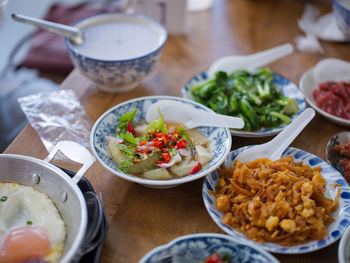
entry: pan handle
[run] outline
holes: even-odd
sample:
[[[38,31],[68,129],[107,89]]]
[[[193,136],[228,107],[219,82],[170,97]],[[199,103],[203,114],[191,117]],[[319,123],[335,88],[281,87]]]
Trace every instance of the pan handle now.
[[[50,162],[53,158],[58,152],[59,151],[65,155],[66,157],[75,162],[79,163],[83,165],[72,179],[74,183],[78,183],[83,175],[90,167],[94,162],[95,160],[94,156],[83,146],[75,142],[71,141],[61,141],[56,144],[54,148],[50,153],[44,160],[45,161]]]

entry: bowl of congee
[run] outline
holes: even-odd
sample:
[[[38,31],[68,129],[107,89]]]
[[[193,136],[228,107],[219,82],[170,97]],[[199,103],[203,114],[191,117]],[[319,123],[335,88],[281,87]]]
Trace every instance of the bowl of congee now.
[[[205,106],[193,101],[177,97],[167,96],[146,96],[126,101],[115,106],[108,110],[95,122],[90,135],[91,148],[97,159],[108,171],[124,179],[153,188],[169,188],[201,178],[218,168],[230,152],[231,144],[231,135],[228,128],[218,127],[201,127],[189,129],[182,123],[166,122],[162,113],[159,111],[159,118],[146,122],[146,112],[153,104],[163,100],[169,100],[177,102],[197,110],[213,112]]]
[[[152,18],[139,14],[111,13],[105,13],[83,18],[72,25],[78,28],[83,32],[84,41],[78,44],[67,38],[65,40],[68,51],[73,65],[85,76],[96,83],[97,87],[104,91],[116,93],[128,91],[136,87],[152,70],[161,56],[162,50],[167,38],[167,31],[162,25]]]

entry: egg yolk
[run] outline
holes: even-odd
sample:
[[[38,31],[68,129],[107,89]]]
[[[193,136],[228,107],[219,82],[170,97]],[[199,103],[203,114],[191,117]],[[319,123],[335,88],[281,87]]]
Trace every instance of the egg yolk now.
[[[40,227],[32,226],[26,226],[13,229],[5,236],[0,249],[0,263],[17,263],[28,259],[35,258],[44,258],[50,251],[51,245],[47,235],[45,233]]]

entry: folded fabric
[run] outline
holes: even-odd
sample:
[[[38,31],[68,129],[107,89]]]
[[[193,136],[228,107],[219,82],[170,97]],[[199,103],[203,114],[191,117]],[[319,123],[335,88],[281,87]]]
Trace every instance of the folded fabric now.
[[[67,74],[73,69],[64,40],[64,37],[42,29],[38,29],[31,40],[31,46],[23,62],[18,66],[37,69],[43,72],[52,73]],[[95,4],[91,3],[85,3],[72,6],[73,5],[56,4],[52,5],[43,19],[53,22],[69,25],[82,18],[85,17],[100,13],[109,12],[120,12],[120,8],[116,6],[102,5]]]

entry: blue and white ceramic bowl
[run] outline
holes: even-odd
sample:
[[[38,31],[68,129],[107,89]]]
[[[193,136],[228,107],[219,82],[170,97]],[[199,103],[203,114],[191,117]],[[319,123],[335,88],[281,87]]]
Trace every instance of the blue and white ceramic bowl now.
[[[210,216],[221,229],[242,243],[255,245],[270,252],[285,254],[299,254],[311,252],[325,247],[333,243],[339,239],[350,224],[350,187],[342,176],[334,168],[318,157],[314,155],[293,147],[289,147],[284,152],[282,156],[293,156],[295,162],[300,162],[300,161],[313,167],[321,166],[322,170],[321,174],[326,181],[326,196],[334,200],[339,187],[341,190],[341,194],[339,200],[339,205],[338,209],[333,215],[335,221],[327,227],[329,235],[320,241],[314,241],[304,244],[288,247],[269,242],[262,244],[257,243],[249,239],[242,233],[229,226],[222,223],[223,213],[217,210],[215,197],[208,193],[208,190],[215,191],[215,186],[217,185],[218,175],[216,171],[209,174],[204,181],[202,191],[202,196],[207,210]],[[232,167],[233,161],[240,152],[251,146],[246,146],[231,152],[224,163],[226,167]],[[335,187],[334,185],[340,185]]]
[[[333,0],[333,8],[335,15],[337,24],[339,28],[349,40],[350,38],[350,5],[348,0]]]
[[[287,97],[294,98],[298,104],[298,113],[290,117],[292,122],[299,114],[305,110],[306,106],[303,94],[302,94],[297,86],[292,82],[282,76],[278,74],[274,73],[274,78],[273,83],[278,85],[278,87],[282,94]],[[231,129],[231,133],[236,136],[243,137],[262,137],[274,135],[278,133],[287,125],[283,124],[275,128],[269,129],[271,128],[262,128],[256,131],[247,131]],[[182,97],[188,99],[195,100],[194,99],[190,92],[190,87],[199,85],[208,80],[209,78],[207,70],[196,75],[188,81],[185,85],[182,90]]]
[[[134,36],[128,36],[128,44],[133,43],[130,38],[135,38],[134,42],[139,43],[143,41],[147,38],[147,32],[158,37],[157,43],[152,50],[145,54],[120,60],[106,59],[101,59],[87,55],[79,51],[79,46],[75,45],[66,38],[65,40],[71,60],[75,67],[79,69],[81,73],[96,83],[101,90],[114,93],[127,91],[135,88],[146,75],[153,69],[160,57],[164,45],[167,39],[167,31],[160,23],[146,16],[138,14],[110,13],[105,13],[92,16],[80,20],[72,25],[83,30],[96,26],[107,25],[115,23],[122,25],[130,24],[145,28],[146,33],[141,36],[137,34]],[[116,42],[116,49],[125,41],[122,38]],[[131,44],[122,48],[133,48]],[[95,48],[103,50],[103,46]],[[132,53],[132,50],[127,51]]]
[[[187,235],[176,239],[165,245],[156,248],[152,250],[139,261],[139,263],[197,263],[204,262],[206,258],[207,258],[214,253],[218,253],[222,256],[227,253],[232,257],[230,262],[251,263],[278,263],[279,261],[267,252],[255,246],[254,246],[239,242],[231,237],[222,234],[208,233],[197,234]]]
[[[229,129],[225,128],[209,127],[200,127],[198,128],[201,133],[208,137],[210,143],[210,147],[213,158],[197,173],[179,178],[168,180],[154,180],[141,178],[133,175],[127,174],[119,170],[117,166],[108,153],[106,140],[106,136],[115,136],[119,118],[128,112],[130,112],[137,108],[137,112],[134,121],[139,122],[145,120],[145,115],[149,107],[153,104],[161,100],[174,100],[201,110],[212,112],[211,110],[204,106],[193,101],[177,97],[165,96],[148,96],[127,101],[117,105],[106,112],[95,122],[90,135],[90,142],[92,150],[98,160],[107,170],[124,179],[150,187],[157,188],[168,188],[176,186],[180,184],[195,180],[200,178],[215,170],[226,158],[230,151],[231,147],[231,135]]]

